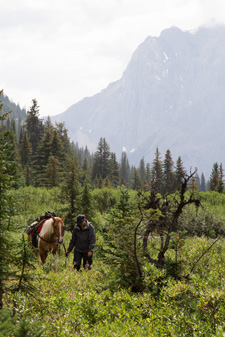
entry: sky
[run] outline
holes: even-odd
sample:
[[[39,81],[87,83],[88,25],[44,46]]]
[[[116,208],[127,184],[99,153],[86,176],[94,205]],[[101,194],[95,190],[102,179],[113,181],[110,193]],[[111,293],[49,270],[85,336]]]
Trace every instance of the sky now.
[[[159,36],[162,30],[175,26],[183,30],[194,30],[203,25],[212,25],[216,23],[225,23],[225,0],[219,0],[62,0],[0,0],[0,89],[15,103],[28,110],[32,104],[32,99],[36,99],[38,103],[40,116],[56,115],[65,111],[73,104],[106,88],[110,83],[120,79],[137,47],[149,36]]]

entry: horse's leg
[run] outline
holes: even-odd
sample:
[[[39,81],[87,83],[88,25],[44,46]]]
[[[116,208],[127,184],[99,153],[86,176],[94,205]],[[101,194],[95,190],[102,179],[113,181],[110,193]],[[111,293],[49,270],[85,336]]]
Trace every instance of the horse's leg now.
[[[47,254],[44,250],[40,248],[39,251],[39,256],[42,263],[45,264],[46,260]]]
[[[28,243],[30,243],[30,247],[31,249],[35,249],[35,254],[38,259],[39,257],[39,253],[37,249],[33,246],[32,241],[32,236],[30,233],[28,236]]]
[[[28,243],[30,243],[30,248],[34,247],[32,245],[32,236],[30,233],[28,236]]]
[[[58,264],[57,266],[58,259],[58,255],[56,252],[54,255],[54,271],[57,272],[58,270]]]

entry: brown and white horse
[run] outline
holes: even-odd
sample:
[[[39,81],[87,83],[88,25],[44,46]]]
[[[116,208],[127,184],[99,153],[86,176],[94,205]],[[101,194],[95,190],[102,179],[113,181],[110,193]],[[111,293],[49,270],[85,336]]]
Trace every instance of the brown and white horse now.
[[[37,235],[38,242],[38,246],[37,255],[44,264],[46,261],[47,256],[49,252],[52,252],[55,257],[54,269],[56,270],[57,268],[57,257],[59,253],[59,247],[62,242],[63,244],[64,228],[64,216],[61,218],[52,216],[50,219],[45,220],[45,221],[40,231]],[[28,241],[32,241],[32,237],[30,234],[28,237]]]

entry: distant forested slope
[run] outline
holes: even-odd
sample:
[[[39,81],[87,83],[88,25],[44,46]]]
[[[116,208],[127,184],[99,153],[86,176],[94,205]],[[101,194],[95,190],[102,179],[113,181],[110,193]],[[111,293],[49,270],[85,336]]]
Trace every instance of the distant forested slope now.
[[[6,112],[11,111],[8,118],[6,122],[9,127],[13,122],[15,129],[15,130],[18,135],[20,134],[21,124],[22,126],[26,118],[26,111],[23,107],[23,109],[20,108],[19,104],[16,104],[9,99],[9,97],[2,92],[0,92],[0,99],[3,105],[2,108],[2,112],[0,112],[0,115],[6,113]]]

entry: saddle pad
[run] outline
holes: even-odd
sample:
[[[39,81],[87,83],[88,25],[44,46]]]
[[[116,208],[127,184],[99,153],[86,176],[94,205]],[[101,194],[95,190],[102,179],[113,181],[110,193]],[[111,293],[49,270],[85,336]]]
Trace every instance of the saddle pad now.
[[[37,233],[40,233],[41,230],[43,225],[44,224],[46,220],[45,220],[43,221],[42,221],[38,228]]]

